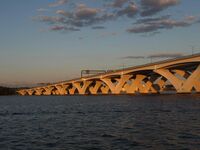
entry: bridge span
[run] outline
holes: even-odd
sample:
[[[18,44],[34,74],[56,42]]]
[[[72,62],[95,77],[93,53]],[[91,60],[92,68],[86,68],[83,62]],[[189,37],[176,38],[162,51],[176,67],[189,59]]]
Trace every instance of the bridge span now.
[[[170,59],[153,63],[117,70],[95,75],[70,80],[39,87],[35,87],[27,89],[22,89],[18,91],[19,95],[56,95],[83,95],[118,94],[142,94],[165,93],[200,93],[200,54],[196,54],[173,59]]]

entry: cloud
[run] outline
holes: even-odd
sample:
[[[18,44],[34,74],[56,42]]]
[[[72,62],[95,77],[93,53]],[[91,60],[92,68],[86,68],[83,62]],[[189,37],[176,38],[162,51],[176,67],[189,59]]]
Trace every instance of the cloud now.
[[[50,2],[48,6],[51,7],[55,7],[66,4],[67,2],[68,4],[68,0],[58,0],[55,2],[51,3]]]
[[[198,21],[197,17],[195,16],[186,16],[185,19],[187,21],[196,21],[194,20]]]
[[[63,29],[66,27],[62,26],[54,26],[50,27],[50,30],[55,31],[65,30]]]
[[[56,14],[62,15],[66,17],[72,17],[72,14],[63,10],[58,10],[57,9]]]
[[[76,9],[75,13],[75,17],[81,20],[83,19],[87,20],[96,16],[99,11],[100,13],[100,9],[96,8],[92,8],[88,7],[84,4],[79,4]]]
[[[65,18],[57,16],[40,16],[33,19],[38,20],[39,20],[39,21],[48,23],[52,24],[59,23],[63,23],[65,20]]]
[[[133,3],[130,3],[128,6],[121,10],[117,12],[118,17],[119,16],[126,15],[127,17],[131,17],[130,18],[135,16],[138,10],[137,6]]]
[[[115,32],[103,32],[105,33],[101,33],[99,37],[101,38],[104,37],[115,36],[119,33]]]
[[[111,0],[113,1],[103,0],[100,2],[96,0],[89,0],[92,2],[87,5],[83,3],[84,1],[79,0],[75,2],[71,0],[55,0],[54,2],[49,4],[49,7],[59,7],[57,8],[48,8],[48,12],[54,12],[54,14],[50,14],[50,13],[43,15],[35,17],[34,20],[46,23],[51,26],[48,28],[52,31],[63,31],[61,30],[74,31],[81,30],[85,27],[91,27],[91,29],[106,29],[105,24],[110,21],[117,21],[121,18],[126,19],[128,23],[134,17],[135,21],[131,27],[127,29],[127,32],[132,33],[149,33],[152,35],[155,33],[160,33],[161,30],[168,29],[172,29],[176,27],[186,27],[191,25],[194,23],[200,22],[195,16],[187,16],[181,20],[175,19],[171,19],[173,15],[165,15],[161,16],[157,13],[169,7],[179,4],[180,0],[135,0],[135,4],[132,0]],[[37,11],[41,12],[45,12],[46,10],[40,7]],[[67,4],[65,8],[60,6]],[[157,17],[153,16],[156,15]]]
[[[173,6],[179,4],[180,0],[141,0],[141,8],[142,6],[141,16],[150,16],[155,14],[171,6]]]
[[[94,25],[99,23],[103,23],[106,21],[111,20],[115,18],[115,15],[111,13],[103,12],[100,8],[96,8],[88,7],[87,5],[83,4],[77,4],[76,6],[72,11],[68,12],[64,10],[60,9],[56,11],[56,14],[61,16],[58,16],[50,17],[46,16],[38,17],[38,20],[44,22],[53,23],[57,24],[58,23],[62,23],[62,26],[66,26],[68,28],[77,28]],[[93,27],[92,29],[97,29],[97,28]],[[103,29],[103,27],[100,28]],[[100,29],[99,27],[98,28],[99,29]]]
[[[83,40],[84,38],[83,37],[79,37],[78,40]]]
[[[196,17],[193,16],[187,17],[181,20],[174,20],[169,18],[169,16],[163,16],[165,17],[153,18],[147,18],[139,20],[136,22],[136,26],[134,26],[131,28],[127,29],[127,32],[132,33],[145,33],[156,32],[162,29],[171,29],[177,27],[186,27],[191,25],[197,22],[197,21]]]
[[[139,19],[133,24],[139,24],[144,23],[153,22],[165,19],[168,19],[172,16],[168,15],[164,15],[166,16],[154,17],[152,17],[146,18],[147,17]]]
[[[121,59],[138,59],[153,58],[173,58],[180,57],[184,55],[183,53],[177,53],[173,52],[175,53],[163,53],[151,54],[147,56],[129,56],[121,57]]]
[[[180,57],[184,55],[183,53],[159,53],[157,54],[153,54],[146,57],[148,58],[173,58]]]
[[[127,2],[129,1],[127,0],[116,0],[110,5],[113,7],[120,8]]]
[[[95,30],[98,29],[105,29],[105,27],[103,26],[94,26],[91,28]]]
[[[146,57],[144,56],[127,56],[123,57],[120,58],[124,59],[144,59]]]
[[[127,32],[132,33],[146,33],[156,31],[159,29],[161,29],[161,28],[156,26],[150,25],[143,25],[139,26],[127,29]]]
[[[50,27],[50,30],[53,31],[80,31],[80,29],[71,27],[61,26],[54,26]]]
[[[49,10],[45,8],[44,8],[40,8],[36,10],[39,12],[45,12]]]

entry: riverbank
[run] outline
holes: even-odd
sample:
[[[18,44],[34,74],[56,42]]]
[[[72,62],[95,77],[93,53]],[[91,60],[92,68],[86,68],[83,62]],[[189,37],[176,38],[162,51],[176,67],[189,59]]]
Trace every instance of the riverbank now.
[[[16,91],[20,89],[16,88],[14,88],[4,87],[0,86],[0,96],[3,95],[17,95],[17,92]]]

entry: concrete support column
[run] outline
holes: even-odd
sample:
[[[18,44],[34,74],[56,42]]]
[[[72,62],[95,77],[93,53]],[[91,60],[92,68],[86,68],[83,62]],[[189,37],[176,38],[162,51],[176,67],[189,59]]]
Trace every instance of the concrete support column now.
[[[127,81],[131,78],[131,75],[122,75],[121,74],[120,79],[117,79],[117,82],[116,86],[115,83],[112,83],[111,78],[105,78],[101,79],[103,82],[107,84],[110,89],[113,95],[114,94],[120,94],[123,88],[123,87]]]
[[[144,79],[147,77],[143,75],[136,75],[135,79],[131,79],[131,84],[128,85],[127,83],[124,87],[127,93],[130,94],[134,94],[135,92],[139,92],[139,88],[141,88],[143,79]]]
[[[187,79],[179,90],[178,92],[181,93],[187,93],[191,92],[193,87],[195,88],[196,92],[200,92],[200,64],[192,73]]]
[[[24,96],[28,93],[27,92],[26,90],[19,90],[21,91],[17,91],[17,93],[23,96]]]
[[[183,80],[182,82],[182,80],[178,78],[167,69],[158,69],[153,71],[159,74],[169,80],[169,81],[175,88],[177,92],[180,90],[184,82]]]
[[[74,95],[75,93],[76,87],[73,86],[70,90],[69,88],[69,93],[70,95]]]
[[[188,78],[184,80],[182,78],[182,80],[177,77],[168,70],[166,69],[161,69],[155,70],[153,71],[163,76],[170,81],[170,82],[175,88],[178,94],[179,93],[190,93],[192,90],[192,88],[195,88],[196,92],[200,92],[200,65],[195,69],[197,70],[194,70]],[[175,72],[182,76],[185,75],[185,72],[181,71],[177,71],[177,69]]]
[[[100,88],[102,92],[102,94],[108,94],[109,90],[109,88],[106,84],[106,86],[103,86]]]
[[[44,87],[44,90],[46,90],[42,93],[45,95],[52,95],[52,90],[55,88],[50,86],[48,87]]]
[[[98,90],[102,84],[102,82],[100,81],[96,81],[94,86],[91,86],[89,89],[89,90],[91,93],[92,94],[97,94]]]
[[[92,82],[93,81],[83,81],[82,86],[80,82],[77,82],[73,84],[78,90],[79,94],[84,95],[82,94],[86,94],[86,90]]]
[[[28,95],[31,96],[33,95],[34,91],[35,90],[30,89],[28,90],[27,91]]]
[[[69,86],[70,85],[61,84],[59,85],[55,85],[55,86],[57,90],[58,95],[66,95],[67,94],[67,90],[66,90]]]
[[[166,82],[162,77],[159,79],[158,80],[156,83],[159,87],[159,89],[156,89],[160,92],[163,92],[165,87],[165,82]]]
[[[156,89],[154,89],[153,85],[152,87],[153,83],[149,81],[147,81],[147,82],[139,85],[139,92],[144,94],[151,93],[157,93]]]
[[[43,94],[42,91],[43,93],[43,89],[41,88],[37,89],[35,89],[35,95],[39,96]]]
[[[200,93],[200,81],[198,79],[198,81],[194,83],[194,87],[196,90],[196,92]]]

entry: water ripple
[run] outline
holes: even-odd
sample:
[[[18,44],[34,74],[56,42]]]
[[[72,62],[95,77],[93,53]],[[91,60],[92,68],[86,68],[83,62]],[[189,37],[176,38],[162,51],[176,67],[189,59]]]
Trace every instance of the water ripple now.
[[[104,96],[64,97],[55,96],[49,97],[0,97],[0,149],[5,150],[78,150],[91,150],[114,149],[118,150],[141,149],[148,149],[152,150],[157,149],[185,149],[198,150],[200,147],[200,97],[189,95],[166,95],[164,96]]]

